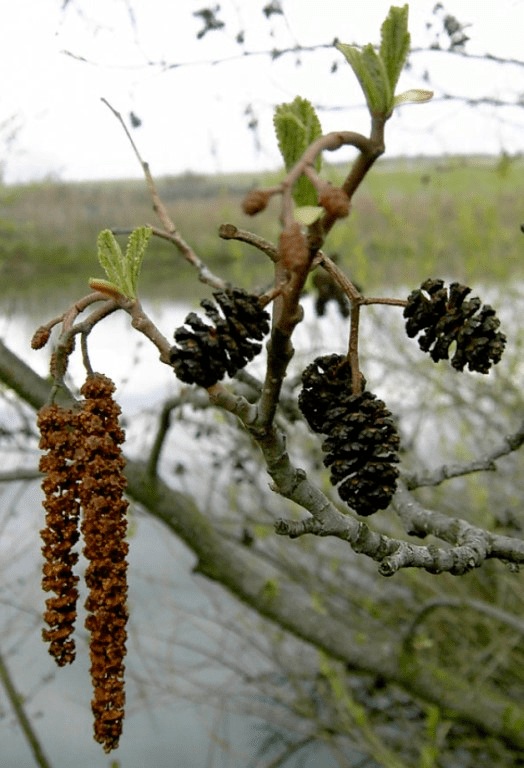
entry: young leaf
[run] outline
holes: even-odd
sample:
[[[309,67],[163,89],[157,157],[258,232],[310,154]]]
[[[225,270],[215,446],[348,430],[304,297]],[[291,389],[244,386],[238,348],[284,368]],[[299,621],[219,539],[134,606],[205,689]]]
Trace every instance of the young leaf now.
[[[139,227],[132,232],[128,240],[125,259],[126,259],[127,276],[129,281],[130,295],[132,298],[136,298],[138,278],[143,258],[153,230],[149,227]]]
[[[108,228],[99,233],[97,243],[98,249],[97,254],[99,262],[105,271],[109,280],[121,289],[124,281],[124,258],[119,245],[111,231]]]
[[[293,102],[279,105],[275,110],[274,125],[279,147],[287,170],[291,169],[301,157],[309,145],[322,134],[320,122],[312,105],[308,100],[297,97]],[[317,192],[307,177],[301,176],[293,188],[293,197],[297,206],[312,205],[317,205]],[[319,155],[315,164],[316,170],[320,171],[321,159]]]
[[[393,97],[388,75],[384,63],[371,44],[366,45],[360,51],[355,47],[341,43],[337,43],[336,47],[341,51],[352,68],[364,92],[370,113],[377,115],[382,114],[386,115],[391,109]]]
[[[411,89],[395,96],[394,101],[394,107],[398,106],[403,103],[421,103],[429,101],[433,97],[434,93],[433,91],[418,89]]]
[[[106,284],[106,288],[116,291],[132,299],[136,299],[138,277],[143,257],[152,233],[151,227],[139,227],[133,231],[129,237],[125,255],[122,252],[119,245],[111,231],[107,229],[100,232],[98,238],[98,258],[110,281],[99,280],[101,285]]]
[[[391,93],[394,93],[399,77],[408,55],[410,43],[410,36],[408,30],[408,4],[401,7],[391,7],[388,15],[381,28],[381,36],[380,57],[383,61],[389,82]]]

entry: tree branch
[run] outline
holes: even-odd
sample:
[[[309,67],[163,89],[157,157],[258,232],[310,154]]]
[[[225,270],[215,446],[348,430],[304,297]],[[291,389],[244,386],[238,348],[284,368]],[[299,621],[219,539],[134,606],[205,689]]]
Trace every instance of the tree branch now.
[[[153,207],[159,218],[164,229],[162,230],[152,227],[153,234],[169,241],[175,245],[183,257],[197,269],[200,280],[221,291],[225,290],[226,285],[224,281],[214,275],[183,238],[175,225],[170,218],[166,208],[159,195],[147,162],[143,160],[137,147],[121,115],[106,99],[102,97],[101,101],[108,107],[120,124],[124,131],[140,164],[144,174],[153,203]]]
[[[48,760],[44,752],[37,735],[33,728],[30,720],[27,716],[23,704],[23,699],[17,691],[12,680],[7,666],[3,658],[2,654],[0,654],[0,682],[13,709],[16,719],[33,754],[36,763],[42,768],[52,768],[51,764]]]
[[[407,488],[411,490],[419,487],[436,486],[449,479],[470,474],[481,471],[496,471],[496,460],[517,450],[524,444],[524,423],[514,433],[505,437],[501,444],[485,455],[460,464],[444,465],[431,472],[403,474],[403,479]]]
[[[308,585],[285,581],[278,567],[261,561],[255,550],[237,544],[214,528],[212,520],[202,513],[192,498],[171,488],[157,476],[153,482],[147,463],[128,460],[125,472],[128,483],[128,495],[166,525],[169,530],[183,540],[195,553],[198,559],[195,571],[221,584],[239,599],[295,636],[322,649],[330,656],[356,669],[380,676],[403,687],[415,697],[443,706],[447,717],[466,720],[486,732],[505,739],[516,748],[524,750],[524,736],[520,724],[524,719],[524,709],[510,701],[492,687],[486,685],[473,696],[467,694],[461,681],[453,676],[446,676],[443,670],[422,666],[414,656],[406,665],[399,633],[386,633],[382,623],[380,632],[371,624],[368,637],[360,626],[355,630],[337,619],[313,610]],[[47,400],[53,386],[19,360],[17,375],[10,378],[16,385],[17,394],[31,393],[33,407],[40,408]],[[293,475],[299,481],[289,495],[304,505],[309,494],[321,494],[318,490],[311,487],[300,472],[284,468],[290,461],[285,455],[280,462],[275,456],[274,476],[278,480],[281,472],[288,481]],[[339,513],[328,501],[324,511],[327,520],[335,511],[337,520],[344,518],[361,531],[368,530],[366,526]],[[456,522],[447,518],[441,522],[436,534],[451,536],[457,528]],[[0,355],[0,380],[5,376]],[[502,546],[505,537],[493,537]],[[524,542],[515,542],[522,545],[522,555],[524,559]],[[380,537],[387,548],[387,537]],[[371,540],[379,536],[370,532]],[[22,372],[26,381],[21,385]]]

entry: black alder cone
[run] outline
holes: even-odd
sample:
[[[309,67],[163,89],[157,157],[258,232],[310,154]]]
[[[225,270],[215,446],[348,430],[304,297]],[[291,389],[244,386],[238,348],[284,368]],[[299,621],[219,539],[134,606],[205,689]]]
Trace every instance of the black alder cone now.
[[[366,390],[357,395],[351,393],[351,367],[347,358],[334,354],[316,358],[305,370],[302,375],[303,387],[299,396],[299,406],[313,431],[327,435],[322,445],[325,466],[330,467],[330,480],[337,488],[340,497],[360,515],[367,516],[388,506],[396,488],[399,439],[391,414],[384,402]]]
[[[404,312],[406,320],[406,332],[410,338],[423,331],[418,340],[419,345],[422,350],[429,353],[433,361],[437,362],[442,359],[448,359],[451,344],[455,341],[455,350],[450,363],[457,371],[463,371],[466,364],[472,372],[488,373],[491,365],[500,362],[506,343],[506,336],[498,330],[500,322],[491,306],[487,305],[482,306],[479,298],[475,297],[465,300],[472,288],[456,283],[451,283],[448,290],[444,285],[444,280],[429,279],[409,295]]]
[[[186,383],[195,383],[206,388],[210,387],[227,374],[232,377],[261,351],[262,345],[259,343],[269,331],[269,314],[262,308],[258,297],[238,288],[229,288],[222,292],[213,293],[216,303],[207,299],[201,300],[201,305],[213,325],[208,324],[194,312],[189,313],[185,320],[185,325],[176,329],[174,336],[176,344],[170,351],[170,360],[179,379]]]

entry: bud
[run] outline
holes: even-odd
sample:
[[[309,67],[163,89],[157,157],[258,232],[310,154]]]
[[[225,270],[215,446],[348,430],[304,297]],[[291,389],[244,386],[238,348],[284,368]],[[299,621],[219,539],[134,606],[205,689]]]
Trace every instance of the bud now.
[[[243,212],[250,216],[255,215],[265,209],[272,195],[272,193],[266,190],[254,189],[247,194],[242,204],[242,208]]]
[[[319,203],[326,211],[329,214],[335,218],[344,218],[348,216],[350,209],[350,202],[349,198],[342,188],[335,187],[330,184],[326,184],[326,185],[319,195]]]
[[[300,224],[295,221],[282,230],[279,240],[279,254],[285,269],[289,271],[295,271],[307,266],[310,257],[309,250],[306,239],[301,230]]]

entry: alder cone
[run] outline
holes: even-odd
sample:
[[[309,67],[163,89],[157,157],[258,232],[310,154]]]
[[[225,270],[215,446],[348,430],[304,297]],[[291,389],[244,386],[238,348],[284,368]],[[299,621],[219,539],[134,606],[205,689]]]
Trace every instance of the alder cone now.
[[[470,370],[486,374],[492,366],[500,361],[506,344],[506,336],[498,330],[500,323],[493,308],[488,305],[481,306],[481,301],[476,296],[466,301],[466,296],[471,292],[471,288],[455,282],[450,284],[449,291],[444,285],[444,281],[439,279],[428,279],[421,286],[410,294],[403,314],[406,319],[406,333],[411,338],[423,331],[417,340],[422,351],[428,352],[434,362],[449,358],[450,347],[455,341],[455,350],[450,363],[457,371],[463,371],[466,364]]]
[[[175,330],[174,337],[177,344],[170,349],[170,360],[178,378],[185,383],[196,384],[208,388],[226,375],[233,376],[260,352],[262,348],[260,342],[269,331],[269,314],[262,308],[258,297],[238,288],[229,288],[222,292],[213,293],[216,303],[207,299],[201,300],[201,305],[213,325],[206,324],[195,312],[189,313],[185,320],[185,325]]]
[[[340,498],[360,515],[368,516],[388,506],[396,488],[399,439],[391,414],[384,402],[366,390],[357,395],[352,394],[351,385],[352,374],[349,360],[339,355],[334,354],[316,358],[305,370],[302,375],[303,387],[299,396],[299,406],[313,431],[327,435],[322,445],[325,466],[330,467],[330,482],[337,487]]]

